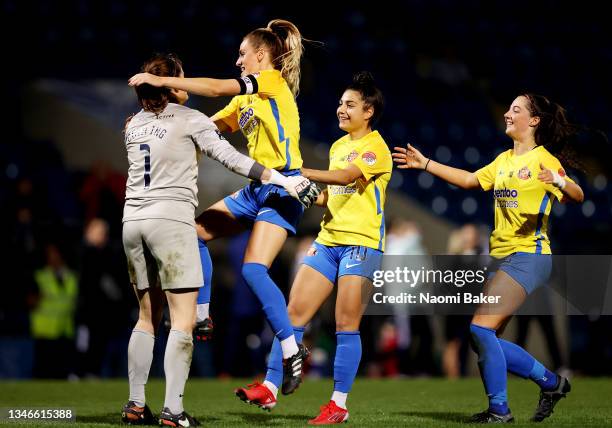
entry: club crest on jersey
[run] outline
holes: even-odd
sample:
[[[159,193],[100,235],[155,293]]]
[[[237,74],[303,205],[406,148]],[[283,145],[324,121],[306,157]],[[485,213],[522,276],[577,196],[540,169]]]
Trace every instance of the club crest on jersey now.
[[[317,254],[317,250],[316,247],[312,246],[308,249],[307,254],[308,257],[312,257],[316,255]]]
[[[532,175],[531,176],[531,171],[529,170],[527,166],[525,166],[518,171],[517,176],[519,179],[526,180],[530,179]]]
[[[559,168],[558,171],[558,175],[562,177],[565,177],[566,175],[566,173],[563,168]]]
[[[377,160],[376,155],[372,152],[368,151],[368,152],[363,153],[361,157],[364,162],[368,165],[371,166],[375,164]]]

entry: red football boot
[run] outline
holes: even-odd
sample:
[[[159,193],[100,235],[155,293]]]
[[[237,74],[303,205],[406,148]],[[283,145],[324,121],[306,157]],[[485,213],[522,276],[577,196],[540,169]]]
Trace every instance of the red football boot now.
[[[269,411],[276,405],[277,401],[270,389],[263,384],[258,382],[250,384],[245,388],[239,388],[235,390],[235,394],[243,401]]]
[[[320,414],[316,418],[309,420],[308,424],[313,425],[319,425],[338,424],[342,423],[347,422],[349,418],[349,414],[347,409],[344,409],[336,405],[336,404],[332,399],[328,404],[320,407]]]

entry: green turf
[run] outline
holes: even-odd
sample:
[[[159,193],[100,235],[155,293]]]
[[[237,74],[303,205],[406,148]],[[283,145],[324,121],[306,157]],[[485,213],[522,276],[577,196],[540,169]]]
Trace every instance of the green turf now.
[[[358,379],[349,399],[350,426],[375,426],[456,427],[465,426],[470,415],[487,407],[480,379],[474,378],[457,381],[434,379],[374,380]],[[319,407],[329,399],[332,383],[328,380],[307,380],[294,395],[281,398],[276,408],[270,414],[240,401],[233,395],[233,388],[246,382],[239,380],[193,380],[188,383],[185,400],[186,409],[206,426],[244,426],[248,425],[305,426],[308,419],[316,415]],[[97,427],[118,425],[121,406],[127,400],[127,380],[107,381],[55,382],[0,382],[0,407],[58,406],[75,408],[77,415],[77,423],[52,425],[74,427]],[[573,389],[569,397],[560,402],[554,415],[540,426],[612,426],[612,379],[595,379],[577,378],[572,381]],[[536,426],[528,421],[537,401],[538,389],[530,382],[511,378],[509,385],[510,404],[518,426]],[[163,402],[163,382],[154,379],[148,386],[148,402],[154,412],[158,412]]]

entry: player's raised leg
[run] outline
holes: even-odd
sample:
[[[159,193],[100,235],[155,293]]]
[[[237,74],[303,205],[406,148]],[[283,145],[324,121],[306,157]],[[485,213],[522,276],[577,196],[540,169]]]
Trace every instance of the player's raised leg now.
[[[289,318],[292,324],[295,338],[297,343],[301,343],[305,325],[309,322],[333,289],[333,282],[309,265],[301,265],[295,278],[291,289],[288,307],[287,307]],[[243,388],[239,388],[235,391],[237,396],[244,401],[258,406],[266,410],[270,410],[276,405],[278,392],[283,384],[283,356],[279,339],[275,337],[268,360],[266,377],[263,383],[256,382]],[[298,384],[294,384],[292,388],[289,393],[293,392]]]
[[[270,266],[284,244],[288,234],[287,230],[279,225],[263,221],[256,221],[246,250],[242,272],[244,278],[261,303],[267,319],[273,329],[275,336],[279,339],[284,362],[284,377],[301,377],[303,363],[307,355],[305,348],[296,342],[292,326],[287,313],[287,306],[283,294],[271,278],[268,271]]]

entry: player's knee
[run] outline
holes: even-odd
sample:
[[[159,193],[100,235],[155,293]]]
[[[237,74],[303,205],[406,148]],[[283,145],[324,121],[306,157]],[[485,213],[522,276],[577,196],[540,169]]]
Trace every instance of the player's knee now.
[[[302,325],[306,322],[303,321],[305,313],[303,309],[300,304],[290,300],[290,301],[287,307],[288,315],[292,325]]]
[[[193,319],[189,319],[185,317],[179,317],[178,319],[174,319],[172,325],[172,329],[175,330],[179,330],[184,332],[187,334],[192,334],[193,330],[195,327],[195,316]]]
[[[354,316],[346,315],[341,315],[336,317],[336,332],[349,331],[355,331],[359,329],[359,318]]]

